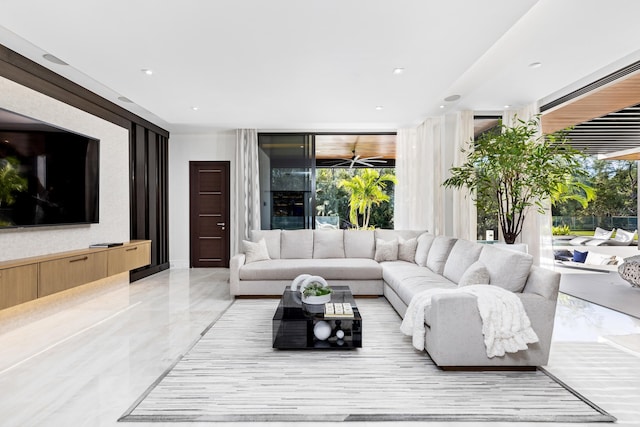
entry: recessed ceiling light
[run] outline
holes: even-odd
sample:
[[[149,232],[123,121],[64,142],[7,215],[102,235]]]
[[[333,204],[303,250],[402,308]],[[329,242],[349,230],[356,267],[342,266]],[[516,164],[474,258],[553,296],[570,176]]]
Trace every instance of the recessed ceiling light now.
[[[60,65],[69,65],[69,64],[55,56],[51,54],[48,53],[43,55],[43,58],[53,63]]]
[[[507,109],[511,107],[511,105],[504,105],[503,108]]]
[[[126,103],[133,103],[133,101],[128,98],[124,96],[120,96],[119,98],[118,96],[118,100],[119,100]]]
[[[527,66],[530,68],[539,68],[543,65],[542,64],[541,62],[534,62],[530,64]]]
[[[457,95],[452,95],[445,98],[444,101],[449,102],[451,102],[459,100],[461,97],[462,96],[455,94]]]
[[[384,107],[380,105],[376,106],[375,109],[379,111],[383,109]]]
[[[142,72],[147,75],[151,75],[153,74],[153,70],[144,68],[140,70],[142,71],[140,72]]]
[[[199,107],[197,106],[193,106],[190,108],[194,111],[198,111],[199,109]]]
[[[439,107],[440,109],[444,109],[445,107],[445,105],[440,105]]]
[[[393,74],[395,75],[399,75],[404,73],[405,69],[403,68],[398,67],[393,69]]]

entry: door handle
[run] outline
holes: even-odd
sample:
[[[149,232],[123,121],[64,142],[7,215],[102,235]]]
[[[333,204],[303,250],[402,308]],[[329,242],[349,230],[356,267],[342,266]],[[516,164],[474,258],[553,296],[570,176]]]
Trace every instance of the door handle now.
[[[225,230],[225,224],[226,226],[225,222],[220,222],[216,224],[222,228],[222,230]]]

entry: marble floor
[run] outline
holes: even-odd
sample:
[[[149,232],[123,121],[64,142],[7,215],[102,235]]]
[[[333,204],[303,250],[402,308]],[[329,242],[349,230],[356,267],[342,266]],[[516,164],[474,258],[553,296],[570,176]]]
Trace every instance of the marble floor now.
[[[206,326],[222,314],[232,301],[228,289],[228,269],[171,269],[131,284],[110,284],[87,290],[85,295],[75,295],[67,301],[61,298],[50,304],[32,306],[27,314],[13,310],[0,312],[0,427],[51,426],[123,426],[131,423],[118,423],[117,419],[199,336]],[[640,320],[562,294],[559,299],[551,360],[547,369],[558,378],[616,417],[619,425],[640,426]],[[447,423],[435,422],[428,425],[458,426],[511,425],[507,423]],[[578,424],[518,423],[521,427],[546,425],[561,426]],[[271,427],[298,425],[303,423],[268,423]],[[182,425],[178,423],[152,423],[147,426]],[[235,427],[254,423],[228,423]],[[361,426],[387,423],[355,423]],[[188,423],[190,427],[206,424]],[[418,425],[422,423],[402,423],[406,425]],[[135,423],[136,427],[147,423]]]

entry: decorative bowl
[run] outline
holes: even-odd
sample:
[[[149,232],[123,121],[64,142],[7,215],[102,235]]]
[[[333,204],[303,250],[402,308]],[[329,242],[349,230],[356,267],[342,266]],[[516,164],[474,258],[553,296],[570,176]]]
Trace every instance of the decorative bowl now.
[[[323,304],[327,303],[331,301],[331,294],[316,296],[310,295],[312,296],[306,296],[302,293],[302,302],[308,304]]]

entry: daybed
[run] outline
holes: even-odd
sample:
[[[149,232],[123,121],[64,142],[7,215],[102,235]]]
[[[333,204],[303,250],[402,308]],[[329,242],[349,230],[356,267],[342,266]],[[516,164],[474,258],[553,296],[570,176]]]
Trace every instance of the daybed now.
[[[479,243],[443,236],[434,236],[419,230],[359,230],[267,230],[251,232],[251,242],[247,242],[246,253],[235,254],[230,263],[230,287],[232,295],[280,295],[296,276],[305,273],[324,277],[331,285],[349,285],[355,295],[384,295],[400,315],[404,316],[413,296],[424,290],[433,288],[456,289],[459,284],[486,283],[512,291],[520,298],[539,341],[525,350],[498,357],[488,358],[482,334],[482,323],[474,296],[467,294],[443,294],[434,296],[430,306],[425,312],[424,321],[426,329],[425,348],[436,364],[442,367],[533,367],[547,364],[548,360],[560,275],[555,272],[534,266],[530,255]]]

